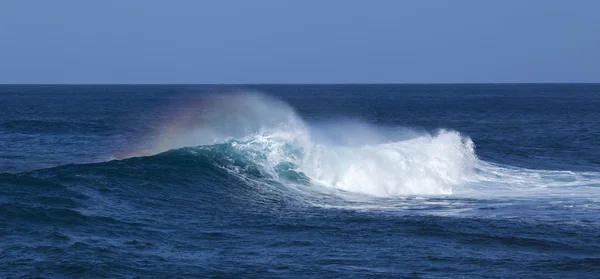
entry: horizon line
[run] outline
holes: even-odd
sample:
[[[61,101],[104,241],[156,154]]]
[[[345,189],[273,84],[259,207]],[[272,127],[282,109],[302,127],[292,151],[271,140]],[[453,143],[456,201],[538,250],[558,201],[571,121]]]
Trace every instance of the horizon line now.
[[[339,83],[0,83],[0,86],[93,86],[97,85],[112,86],[141,86],[145,85],[152,86],[162,85],[169,86],[238,86],[259,86],[282,85],[353,85],[544,85],[548,84],[561,85],[600,85],[600,81],[598,82],[442,82],[420,83]]]

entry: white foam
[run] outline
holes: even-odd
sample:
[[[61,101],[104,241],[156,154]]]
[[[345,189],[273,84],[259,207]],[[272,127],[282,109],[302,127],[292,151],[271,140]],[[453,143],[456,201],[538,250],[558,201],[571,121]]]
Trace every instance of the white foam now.
[[[458,133],[449,131],[441,131],[436,135],[422,135],[412,139],[386,143],[357,146],[332,146],[316,144],[312,151],[307,153],[300,164],[300,168],[312,179],[324,185],[348,191],[380,196],[386,196],[416,194],[452,194],[452,186],[461,183],[470,173],[475,157],[472,141],[462,138]]]

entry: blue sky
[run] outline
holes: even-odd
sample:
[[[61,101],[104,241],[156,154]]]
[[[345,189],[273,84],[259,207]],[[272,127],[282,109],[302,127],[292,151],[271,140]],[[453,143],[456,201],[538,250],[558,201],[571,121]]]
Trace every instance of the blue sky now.
[[[247,1],[157,1],[139,0],[117,1],[47,1],[7,0],[0,2],[0,83],[435,83],[458,82],[600,82],[600,1],[590,0],[510,0],[402,1],[398,0],[354,1],[350,0],[304,1],[267,0]]]

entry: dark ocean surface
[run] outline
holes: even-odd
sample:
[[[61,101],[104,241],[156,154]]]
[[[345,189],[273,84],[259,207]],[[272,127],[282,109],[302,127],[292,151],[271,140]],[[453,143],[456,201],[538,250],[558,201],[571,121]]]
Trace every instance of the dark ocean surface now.
[[[569,84],[439,85],[194,85],[44,86],[0,85],[0,278],[600,278],[600,84]]]

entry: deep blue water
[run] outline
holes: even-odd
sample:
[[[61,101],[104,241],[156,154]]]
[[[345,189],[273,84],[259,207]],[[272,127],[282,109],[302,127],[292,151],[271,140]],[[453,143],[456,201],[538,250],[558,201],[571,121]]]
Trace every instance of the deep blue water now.
[[[458,85],[261,85],[36,86],[0,85],[0,278],[440,278],[457,277],[480,278],[600,278],[600,84]]]

